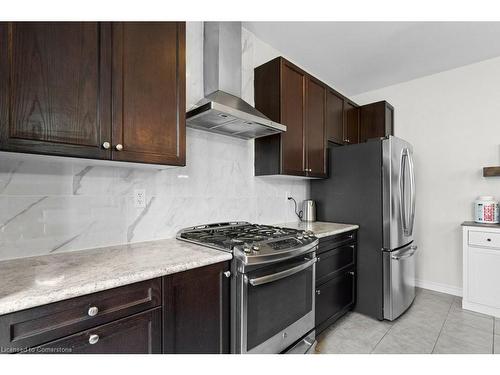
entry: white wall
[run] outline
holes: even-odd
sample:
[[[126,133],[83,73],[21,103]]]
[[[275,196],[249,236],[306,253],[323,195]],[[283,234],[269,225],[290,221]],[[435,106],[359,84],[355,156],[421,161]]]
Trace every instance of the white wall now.
[[[461,222],[473,219],[472,203],[478,195],[493,195],[500,199],[500,178],[482,178],[482,167],[500,165],[500,57],[358,95],[352,99],[361,104],[385,99],[395,107],[395,135],[409,141],[415,147],[417,196],[415,237],[420,249],[417,260],[417,277],[422,286],[444,291],[460,293],[462,284]]]
[[[292,203],[286,200],[285,193],[290,192],[299,202],[308,196],[307,181],[260,177],[254,177],[254,142],[187,129],[187,167],[160,171],[148,169],[74,164],[61,157],[58,161],[48,161],[36,155],[24,160],[17,155],[8,158],[0,153],[0,260],[140,241],[173,237],[180,228],[212,222],[239,220],[269,224],[296,220]],[[200,22],[187,22],[187,108],[191,107],[202,96],[202,26]],[[243,97],[253,103],[253,67],[280,54],[245,30],[243,34]],[[135,208],[132,198],[136,188],[146,188],[147,208]]]

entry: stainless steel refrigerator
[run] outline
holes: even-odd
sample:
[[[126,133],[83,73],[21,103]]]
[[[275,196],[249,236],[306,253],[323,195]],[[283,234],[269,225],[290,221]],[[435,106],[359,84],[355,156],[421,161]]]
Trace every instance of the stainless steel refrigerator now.
[[[394,320],[408,309],[415,297],[415,253],[417,249],[413,235],[415,216],[415,180],[413,154],[413,147],[408,142],[392,136],[385,138],[370,140],[364,143],[346,146],[329,145],[329,179],[311,181],[311,198],[315,200],[317,205],[317,220],[359,224],[356,279],[357,291],[355,310],[378,319]]]

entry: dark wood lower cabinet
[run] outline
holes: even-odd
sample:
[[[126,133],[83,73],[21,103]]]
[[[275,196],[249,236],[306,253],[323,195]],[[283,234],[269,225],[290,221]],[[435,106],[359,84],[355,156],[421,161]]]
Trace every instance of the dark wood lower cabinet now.
[[[349,271],[316,287],[316,321],[317,333],[321,332],[346,312],[354,303],[354,271]]]
[[[316,334],[318,334],[327,328],[354,306],[356,297],[355,293],[357,236],[355,231],[332,236],[321,238],[317,253],[316,278],[315,314],[316,326]]]
[[[41,353],[102,354],[161,354],[161,342],[162,312],[161,308],[154,309],[85,331],[49,343],[36,348],[28,352]]]
[[[0,316],[0,353],[99,353],[108,354],[133,353],[137,354],[162,353],[229,353],[230,306],[229,301],[230,278],[223,273],[229,271],[229,262],[223,262],[183,272],[57,302]]]
[[[223,274],[229,270],[229,264],[225,262],[183,272],[164,278],[164,322],[163,333],[164,353],[203,354],[229,353],[229,331],[230,327],[229,300],[229,289],[230,279]]]

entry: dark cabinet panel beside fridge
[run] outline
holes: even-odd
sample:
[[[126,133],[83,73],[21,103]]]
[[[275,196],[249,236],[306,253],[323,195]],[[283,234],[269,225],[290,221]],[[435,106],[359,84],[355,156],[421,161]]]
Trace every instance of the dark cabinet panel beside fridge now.
[[[378,319],[393,320],[403,313],[412,303],[415,293],[415,255],[416,247],[413,240],[413,226],[415,214],[415,186],[412,145],[403,140],[391,136],[345,147],[331,147],[329,154],[330,179],[311,182],[311,197],[317,201],[317,220],[359,224],[356,275],[356,301],[355,310]]]

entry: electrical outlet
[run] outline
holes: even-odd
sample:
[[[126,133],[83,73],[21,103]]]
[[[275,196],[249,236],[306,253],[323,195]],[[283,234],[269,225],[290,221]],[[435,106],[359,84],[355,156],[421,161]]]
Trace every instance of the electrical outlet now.
[[[146,205],[146,190],[144,189],[135,189],[134,192],[134,204],[135,208],[144,208]]]

